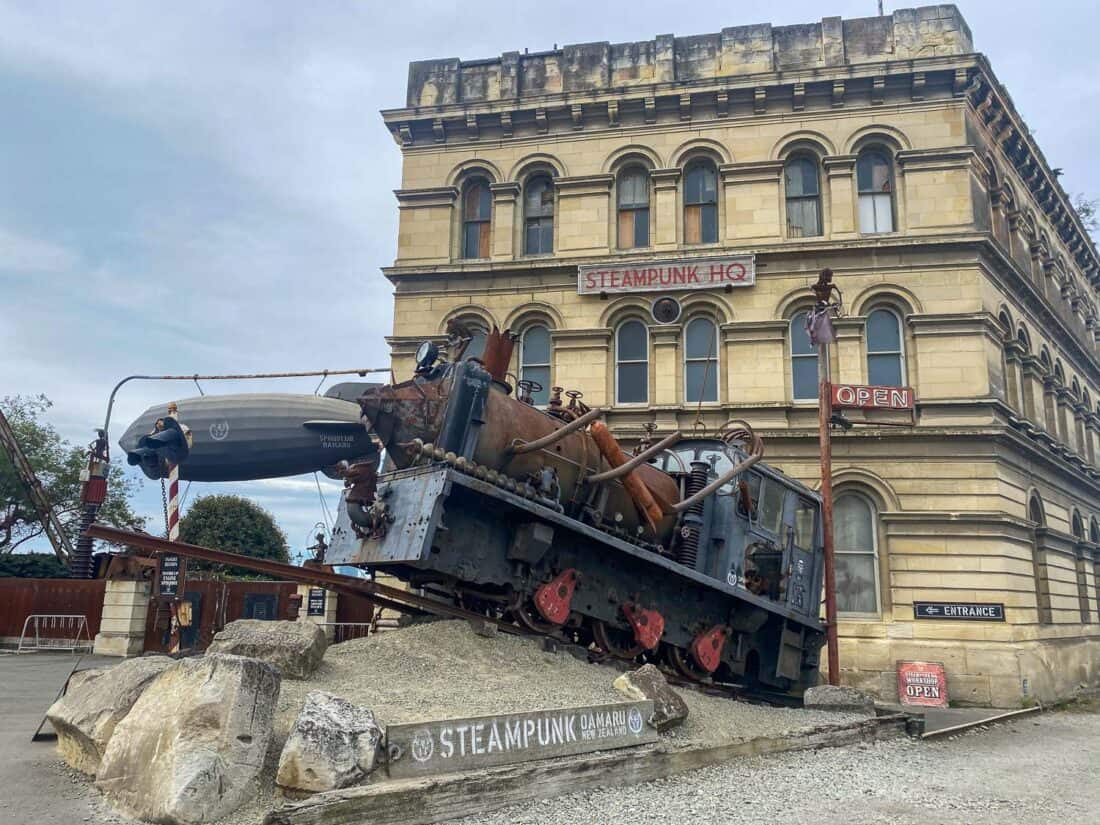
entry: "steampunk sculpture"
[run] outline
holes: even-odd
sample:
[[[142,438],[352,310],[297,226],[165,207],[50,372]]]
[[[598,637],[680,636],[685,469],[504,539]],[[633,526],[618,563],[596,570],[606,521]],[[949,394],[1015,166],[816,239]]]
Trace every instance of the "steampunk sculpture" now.
[[[310,432],[338,429],[345,436],[343,461],[318,460],[317,468],[344,477],[345,488],[325,565],[354,565],[401,579],[451,616],[455,608],[586,645],[605,656],[663,660],[688,679],[733,682],[797,695],[817,681],[819,651],[825,637],[819,614],[823,567],[819,499],[812,491],[761,462],[763,444],[747,425],[733,421],[712,437],[683,437],[678,431],[650,445],[648,438],[629,456],[579,392],[555,388],[545,409],[532,405],[530,382],[507,383],[514,336],[493,330],[479,359],[463,357],[470,338],[454,329],[448,360],[431,341],[419,348],[415,377],[405,382],[367,387],[356,399],[362,418],[353,439],[346,415],[292,425]],[[219,449],[254,457],[254,448],[225,436]],[[146,456],[135,456],[147,472],[157,465]],[[366,432],[386,458],[360,438]]]

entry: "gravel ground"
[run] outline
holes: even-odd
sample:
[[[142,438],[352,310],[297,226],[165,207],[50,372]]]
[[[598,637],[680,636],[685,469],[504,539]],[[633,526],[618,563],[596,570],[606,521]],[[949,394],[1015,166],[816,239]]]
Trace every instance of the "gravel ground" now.
[[[576,794],[452,821],[450,825],[590,825],[627,822],[636,825],[680,823],[695,825],[734,825],[738,823],[782,822],[787,825],[1018,825],[1096,822],[1100,801],[1100,713],[1078,714],[1061,712],[975,729],[945,740],[914,741],[906,739],[810,752],[797,752],[745,759],[642,785]]]
[[[502,634],[480,636],[464,621],[433,621],[394,630],[331,647],[317,671],[308,680],[282,680],[271,744],[252,800],[222,821],[222,825],[258,825],[269,808],[279,800],[274,782],[279,755],[309,690],[321,689],[373,710],[383,725],[443,718],[472,716],[621,701],[623,697],[611,686],[619,670],[610,666],[589,664],[562,650],[552,653],[544,651],[539,640]],[[830,725],[845,725],[865,716],[769,707],[702,694],[689,688],[678,688],[691,710],[686,724],[661,736],[665,745],[687,748],[797,732]],[[125,818],[110,819],[98,793],[74,778],[73,791],[87,794],[96,812],[95,821],[125,823]]]
[[[456,620],[417,624],[331,647],[317,671],[308,680],[283,680],[272,742],[254,800],[221,822],[225,825],[257,825],[276,793],[274,776],[282,746],[309,690],[321,689],[373,710],[378,720],[388,724],[620,701],[624,698],[611,685],[619,670],[582,661],[564,651],[546,653],[538,640],[499,633],[489,637],[477,635],[466,621]],[[865,716],[761,706],[680,689],[691,711],[684,725],[662,736],[662,741],[677,747],[708,745],[850,723]]]

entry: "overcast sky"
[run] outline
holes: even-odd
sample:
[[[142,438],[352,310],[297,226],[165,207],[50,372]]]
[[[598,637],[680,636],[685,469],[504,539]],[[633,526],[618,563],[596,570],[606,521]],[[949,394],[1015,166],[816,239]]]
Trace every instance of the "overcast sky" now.
[[[111,385],[131,373],[248,372],[386,366],[392,304],[390,286],[378,270],[394,258],[400,155],[377,112],[404,105],[408,62],[433,57],[484,58],[527,47],[536,52],[569,42],[646,40],[660,33],[697,34],[750,23],[805,24],[826,15],[873,16],[876,0],[713,3],[627,2],[349,2],[0,2],[0,395],[46,393],[55,403],[51,421],[73,441],[86,442],[102,418]],[[978,50],[987,54],[1068,191],[1100,195],[1100,166],[1092,159],[1100,142],[1100,63],[1095,44],[1100,15],[1095,2],[1030,3],[960,2]],[[274,512],[296,551],[322,515],[312,477],[233,485]],[[118,399],[114,437],[149,404],[197,394],[192,385],[131,384]],[[205,386],[206,391],[314,391],[315,379],[265,385]],[[159,487],[146,483],[138,505],[161,530]],[[334,511],[340,486],[324,481],[329,508]],[[215,488],[195,484],[191,497]]]

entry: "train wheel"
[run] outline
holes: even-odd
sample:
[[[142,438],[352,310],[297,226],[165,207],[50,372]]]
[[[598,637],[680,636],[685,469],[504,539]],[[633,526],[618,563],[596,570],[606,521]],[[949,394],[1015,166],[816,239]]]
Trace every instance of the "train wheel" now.
[[[509,614],[514,621],[522,627],[535,634],[542,635],[550,635],[559,630],[559,626],[544,620],[530,600],[525,600],[510,607]]]
[[[643,647],[635,641],[631,632],[607,625],[599,620],[593,620],[591,627],[593,638],[597,646],[613,657],[624,660],[633,660],[643,653]]]
[[[689,681],[698,682],[704,682],[710,680],[710,674],[698,666],[691,657],[689,653],[678,647],[671,645],[665,645],[666,659],[676,672]]]

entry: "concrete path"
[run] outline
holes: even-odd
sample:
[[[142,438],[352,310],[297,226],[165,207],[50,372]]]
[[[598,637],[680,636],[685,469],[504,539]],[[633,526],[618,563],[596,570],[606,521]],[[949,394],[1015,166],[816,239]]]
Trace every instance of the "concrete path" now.
[[[31,742],[32,736],[79,657],[68,654],[37,653],[25,655],[0,655],[0,809],[0,821],[8,825],[79,825],[84,822],[105,823],[125,823],[131,821],[114,814],[102,806],[97,792],[56,757],[54,741]],[[86,656],[79,661],[82,669],[113,664],[119,661],[113,658]],[[47,722],[43,732],[52,733]]]

